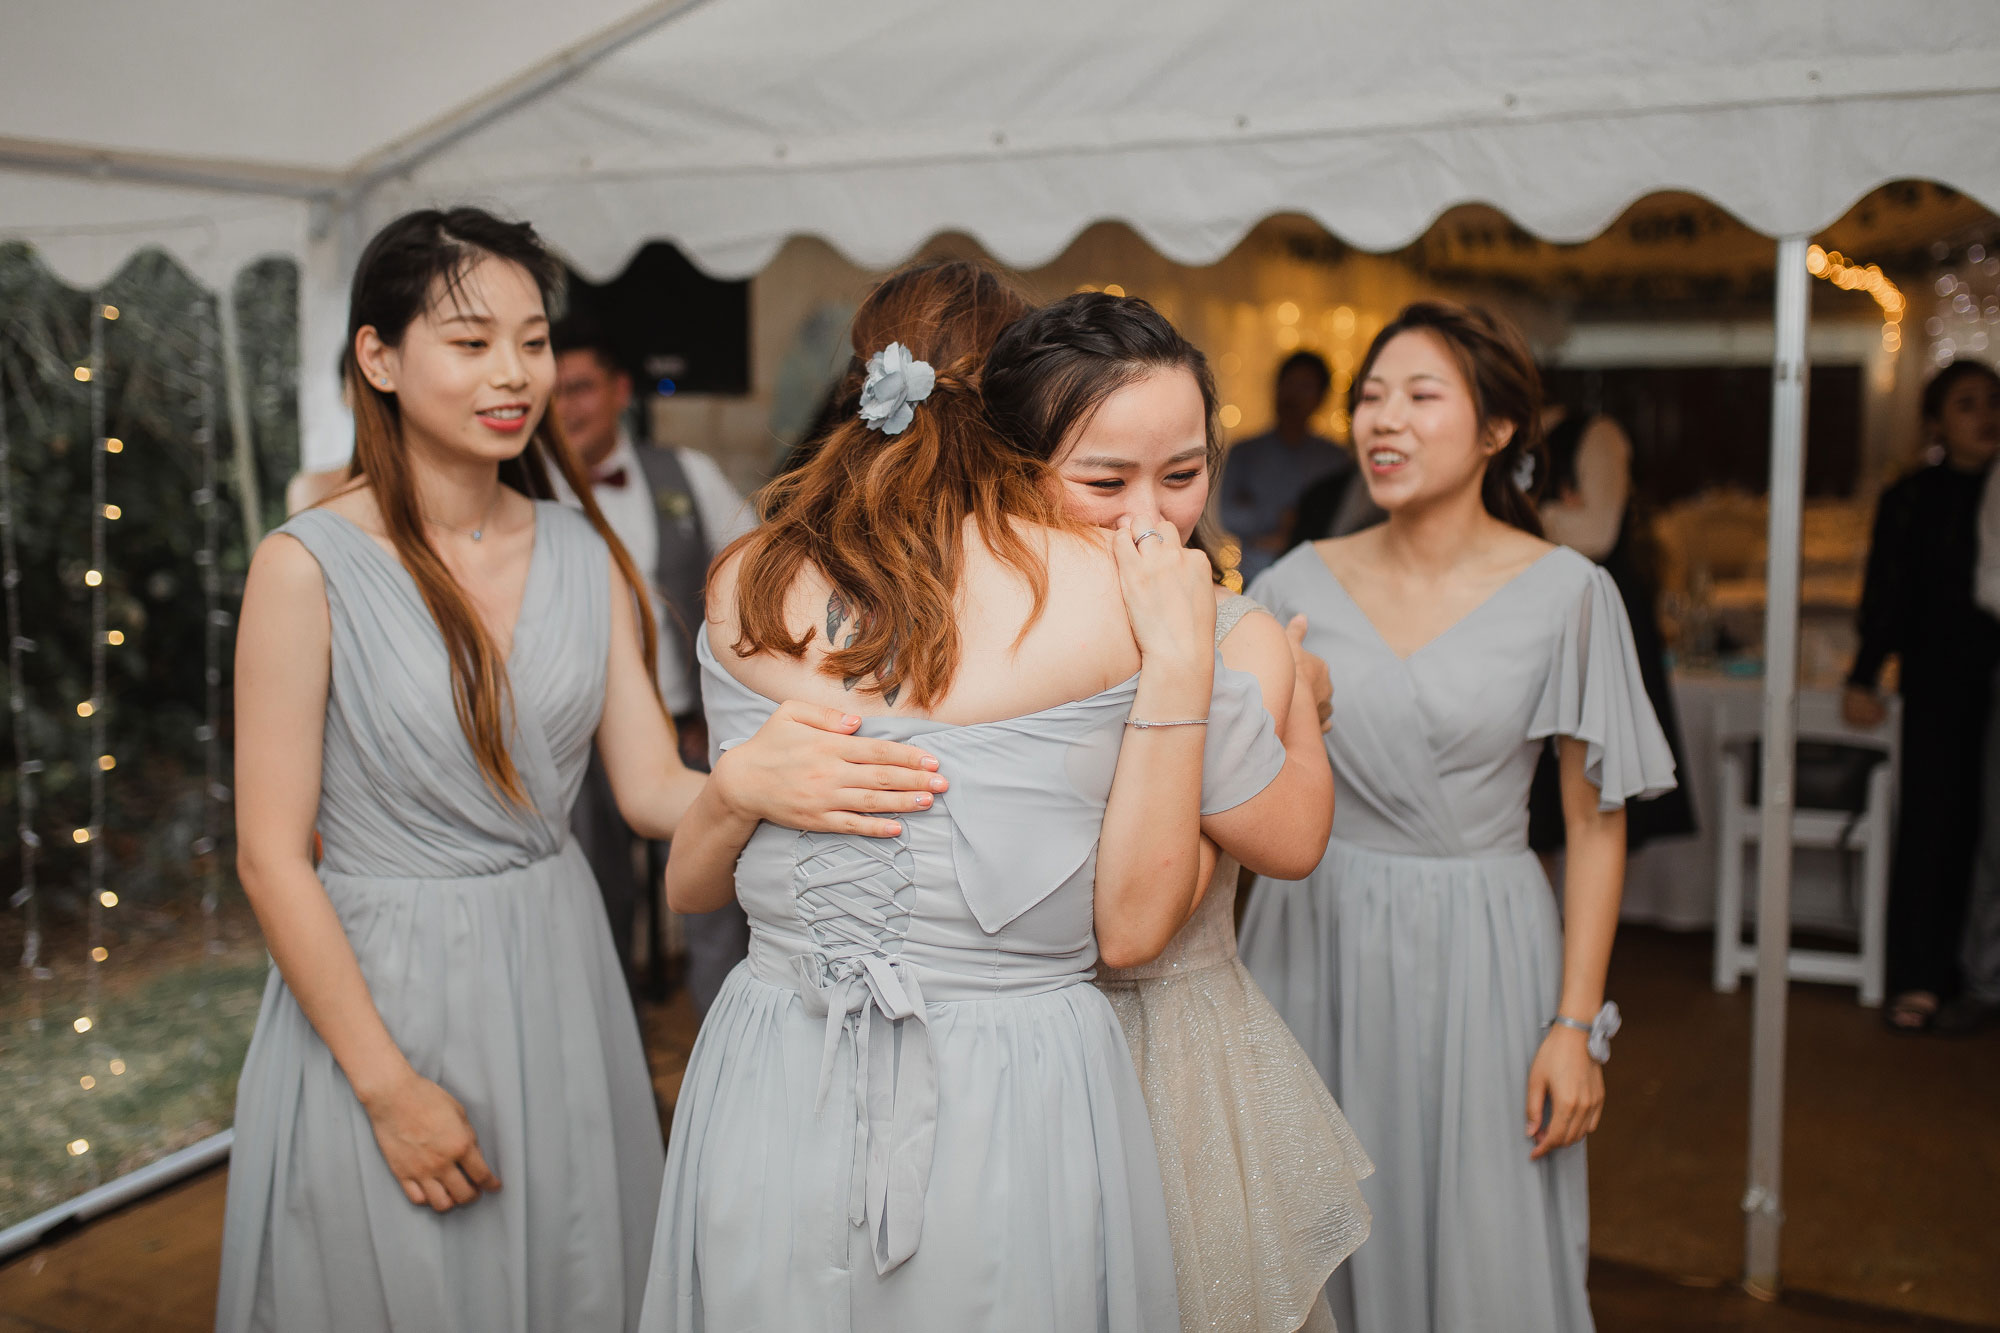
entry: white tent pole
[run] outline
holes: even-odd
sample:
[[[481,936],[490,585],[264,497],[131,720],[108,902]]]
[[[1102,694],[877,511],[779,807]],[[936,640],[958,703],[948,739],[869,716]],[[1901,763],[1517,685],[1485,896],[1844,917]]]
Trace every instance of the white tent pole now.
[[[225,283],[217,298],[224,386],[233,443],[233,460],[247,550],[254,551],[262,536],[262,509],[242,359],[240,333],[232,283]]]
[[[1807,236],[1782,237],[1777,250],[1765,647],[1757,965],[1752,1056],[1748,1186],[1741,1205],[1747,1215],[1745,1285],[1757,1294],[1775,1294],[1778,1288],[1780,1236],[1783,1221],[1781,1185],[1790,926],[1801,539],[1806,418],[1808,295]]]
[[[657,0],[591,37],[565,49],[430,124],[364,158],[352,168],[345,188],[356,196],[364,195],[384,180],[410,170],[480,128],[577,77],[592,66],[673,19],[701,6],[707,0]]]

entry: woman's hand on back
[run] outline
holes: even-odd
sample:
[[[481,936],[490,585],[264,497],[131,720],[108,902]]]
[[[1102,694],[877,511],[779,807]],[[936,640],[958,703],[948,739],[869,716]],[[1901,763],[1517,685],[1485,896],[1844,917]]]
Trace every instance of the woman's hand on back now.
[[[833,709],[789,700],[780,706],[750,739],[724,752],[713,771],[718,795],[742,816],[800,830],[891,837],[901,833],[901,824],[890,816],[927,809],[949,783],[938,774],[938,760],[914,746],[853,735],[862,719]]]
[[[1177,529],[1155,513],[1142,513],[1120,517],[1113,546],[1128,619],[1146,669],[1167,663],[1212,664],[1214,652],[1215,598],[1211,566],[1203,552],[1182,547]]]
[[[1302,614],[1293,616],[1286,626],[1286,632],[1298,680],[1305,686],[1312,699],[1322,734],[1331,730],[1333,688],[1328,667],[1324,661],[1304,648],[1304,639],[1308,629],[1308,619]]]

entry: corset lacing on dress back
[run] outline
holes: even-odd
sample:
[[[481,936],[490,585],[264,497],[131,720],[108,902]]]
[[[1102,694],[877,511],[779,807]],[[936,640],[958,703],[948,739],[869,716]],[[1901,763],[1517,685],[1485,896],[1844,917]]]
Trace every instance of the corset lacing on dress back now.
[[[794,883],[797,911],[813,948],[790,959],[807,1012],[826,1021],[815,1107],[825,1109],[841,1034],[851,1029],[856,1045],[854,1161],[847,1220],[855,1226],[879,1218],[873,1240],[879,1271],[889,1271],[917,1249],[934,1139],[937,1081],[923,993],[917,975],[899,957],[909,927],[915,883],[911,853],[905,837],[859,840],[838,835],[801,833]]]

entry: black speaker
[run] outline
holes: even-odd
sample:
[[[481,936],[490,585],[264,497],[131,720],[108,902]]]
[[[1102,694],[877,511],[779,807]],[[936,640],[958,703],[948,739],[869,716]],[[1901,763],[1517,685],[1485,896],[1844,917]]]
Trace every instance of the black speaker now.
[[[746,394],[750,388],[750,282],[717,280],[702,273],[672,245],[658,242],[646,244],[615,280],[595,285],[571,271],[567,291],[568,310],[586,317],[614,342],[640,396],[683,393]]]

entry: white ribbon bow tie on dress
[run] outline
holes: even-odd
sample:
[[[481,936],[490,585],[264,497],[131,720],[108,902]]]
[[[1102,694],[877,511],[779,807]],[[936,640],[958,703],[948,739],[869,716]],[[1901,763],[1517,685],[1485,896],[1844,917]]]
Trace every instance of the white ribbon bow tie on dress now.
[[[822,981],[822,963],[811,953],[792,957],[798,992],[809,1014],[827,1020],[816,1105],[824,1110],[840,1037],[852,1022],[856,1045],[855,1143],[849,1202],[849,1223],[867,1224],[879,1276],[893,1270],[915,1253],[921,1237],[925,1196],[934,1155],[938,1107],[938,1079],[921,988],[913,971],[876,953],[841,960],[831,981]],[[903,1028],[899,1054],[896,1031],[909,1018],[917,1021]]]

